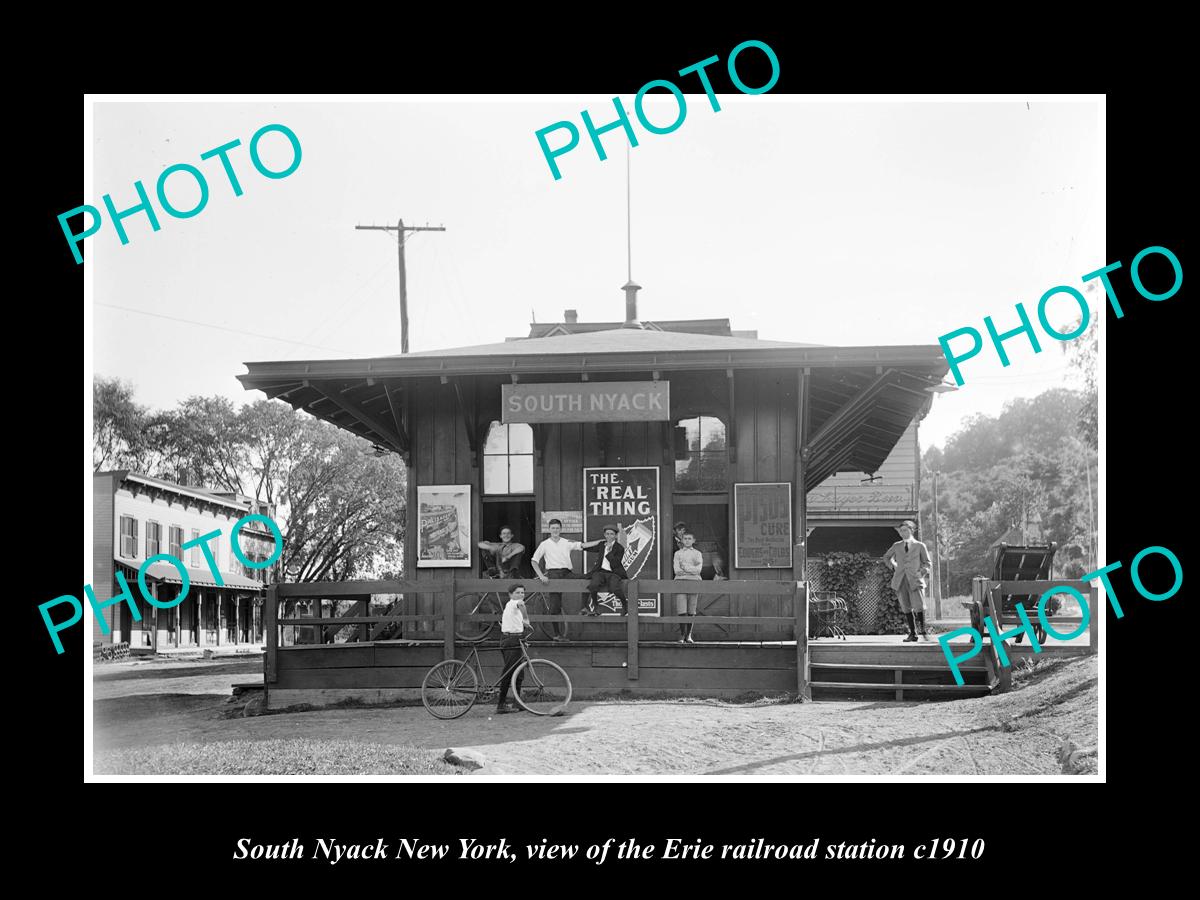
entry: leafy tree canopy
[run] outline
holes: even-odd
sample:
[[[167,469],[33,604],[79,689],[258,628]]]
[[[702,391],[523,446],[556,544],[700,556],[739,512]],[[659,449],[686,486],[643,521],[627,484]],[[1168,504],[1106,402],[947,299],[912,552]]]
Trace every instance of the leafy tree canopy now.
[[[128,469],[184,484],[238,493],[272,505],[284,536],[283,569],[287,581],[309,582],[373,577],[381,571],[401,572],[406,498],[406,469],[394,453],[377,457],[371,443],[277,402],[260,400],[237,407],[227,398],[192,396],[170,410],[154,412],[136,403],[131,386],[116,380],[99,378],[94,383],[93,470]]]
[[[933,472],[939,472],[937,542],[944,570],[949,569],[948,595],[969,594],[971,577],[991,574],[988,565],[989,547],[1012,529],[1024,530],[1028,542],[1056,541],[1060,547],[1055,560],[1057,576],[1076,576],[1093,567],[1096,447],[1087,443],[1077,417],[1086,393],[1056,387],[1033,398],[1016,399],[1007,404],[998,417],[978,415],[968,418],[942,449],[931,445],[922,456],[921,504],[924,521],[933,523]]]

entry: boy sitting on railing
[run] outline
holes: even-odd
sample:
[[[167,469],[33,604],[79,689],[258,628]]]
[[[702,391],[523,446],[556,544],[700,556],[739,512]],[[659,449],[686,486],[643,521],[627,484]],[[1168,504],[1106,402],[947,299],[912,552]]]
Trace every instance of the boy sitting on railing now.
[[[481,541],[476,545],[485,553],[481,554],[487,569],[488,576],[494,578],[520,578],[519,570],[525,547],[514,540],[514,531],[506,525],[500,531],[500,542]]]

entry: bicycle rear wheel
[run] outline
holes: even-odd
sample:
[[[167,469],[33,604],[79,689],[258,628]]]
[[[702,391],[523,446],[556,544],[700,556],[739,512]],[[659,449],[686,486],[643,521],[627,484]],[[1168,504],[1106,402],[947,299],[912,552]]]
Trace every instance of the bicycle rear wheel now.
[[[572,695],[571,682],[565,671],[558,664],[546,659],[527,659],[514,671],[512,683],[516,700],[526,710],[537,715],[562,715]],[[516,691],[517,683],[522,686]]]
[[[472,667],[459,660],[445,660],[432,667],[424,678],[421,691],[422,701],[426,709],[434,716],[441,719],[452,719],[460,717],[468,711],[479,696],[477,675]]]
[[[553,639],[555,632],[554,628],[556,624],[563,635],[568,637],[569,631],[568,623],[560,621],[538,621],[530,623],[533,630],[533,639],[548,641]],[[550,615],[544,593],[539,591],[526,600],[527,611],[531,616],[535,615],[542,616]]]
[[[502,611],[502,607],[494,594],[489,592],[484,594],[476,593],[466,593],[458,595],[455,599],[455,636],[460,640],[473,643],[481,641],[489,636],[499,622]],[[470,615],[486,615],[492,618],[486,621],[469,621],[464,618]]]

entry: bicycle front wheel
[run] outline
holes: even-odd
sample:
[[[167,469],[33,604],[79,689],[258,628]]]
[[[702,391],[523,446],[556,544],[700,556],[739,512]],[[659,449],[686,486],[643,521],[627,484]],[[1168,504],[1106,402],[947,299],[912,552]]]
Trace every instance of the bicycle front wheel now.
[[[472,667],[459,660],[445,660],[432,667],[427,673],[423,681],[421,693],[424,706],[434,716],[441,719],[452,719],[460,717],[470,709],[479,695],[477,675]]]
[[[572,686],[569,678],[561,666],[547,659],[527,659],[514,671],[513,682],[516,701],[529,712],[538,715],[562,715],[572,695]]]
[[[502,609],[500,604],[493,593],[466,593],[458,595],[455,599],[455,635],[459,640],[472,643],[482,641],[490,635],[499,621]],[[486,621],[469,621],[464,617],[472,615],[484,615],[490,618]]]

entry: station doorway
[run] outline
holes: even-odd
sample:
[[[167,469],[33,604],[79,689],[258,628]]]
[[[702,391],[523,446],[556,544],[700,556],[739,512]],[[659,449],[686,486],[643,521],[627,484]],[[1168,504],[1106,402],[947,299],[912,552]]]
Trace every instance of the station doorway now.
[[[677,502],[673,508],[673,522],[677,525],[684,522],[695,537],[695,548],[701,551],[704,561],[704,567],[701,573],[702,580],[713,580],[717,574],[725,578],[730,577],[728,510],[728,503],[690,503],[682,504]],[[674,553],[674,545],[670,538],[664,538],[664,542],[670,542]]]
[[[499,541],[500,530],[507,525],[514,530],[514,540],[522,544],[526,549],[521,562],[520,573],[522,578],[532,578],[534,574],[529,560],[543,537],[539,532],[534,500],[485,499],[482,505],[481,540],[492,541]],[[480,575],[484,574],[484,568],[481,557],[477,568]]]

